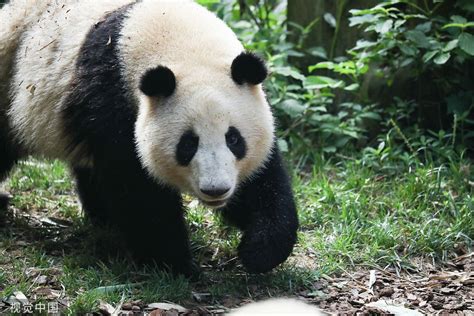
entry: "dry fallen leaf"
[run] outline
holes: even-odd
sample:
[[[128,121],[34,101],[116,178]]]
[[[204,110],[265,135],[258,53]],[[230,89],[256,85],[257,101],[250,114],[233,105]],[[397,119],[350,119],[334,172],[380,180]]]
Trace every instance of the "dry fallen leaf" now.
[[[444,287],[446,288],[442,288],[438,291],[441,293],[447,295],[455,293],[458,290],[454,288],[448,288]]]
[[[376,271],[374,270],[370,270],[370,274],[368,286],[369,290],[369,293],[373,294],[373,287],[376,281]]]
[[[47,284],[48,280],[47,276],[43,275],[39,275],[36,279],[34,283],[38,284],[39,285],[43,285]]]
[[[147,307],[148,310],[153,310],[158,309],[166,311],[171,311],[172,309],[176,310],[180,313],[185,313],[189,310],[177,304],[165,303],[154,303],[147,305]]]
[[[22,305],[28,305],[29,303],[29,302],[26,296],[20,291],[17,291],[15,292],[3,301],[6,303],[10,305],[14,305],[19,303]]]
[[[103,314],[108,316],[110,315],[114,315],[116,311],[116,309],[111,305],[110,304],[103,301],[99,301],[99,311]]]
[[[209,293],[202,293],[192,292],[192,295],[194,299],[195,300],[199,303],[205,302],[210,300],[211,298],[211,294]]]
[[[375,308],[381,310],[385,313],[387,313],[396,316],[419,316],[424,315],[419,312],[415,310],[409,309],[403,306],[396,304],[391,301],[381,300],[367,304],[365,305],[372,308]]]
[[[53,300],[59,298],[61,295],[61,291],[55,290],[48,288],[38,288],[34,290],[34,293],[39,296],[48,300]]]

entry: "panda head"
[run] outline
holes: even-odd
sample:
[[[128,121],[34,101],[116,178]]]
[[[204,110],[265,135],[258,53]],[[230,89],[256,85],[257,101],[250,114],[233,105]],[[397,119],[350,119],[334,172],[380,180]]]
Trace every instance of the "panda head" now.
[[[178,65],[159,65],[147,70],[141,76],[139,84],[139,113],[135,130],[138,151],[142,163],[151,175],[161,183],[195,195],[209,207],[223,207],[241,183],[256,173],[264,164],[272,149],[274,128],[272,115],[261,85],[267,74],[266,66],[261,59],[250,53],[242,53],[217,70],[205,65],[196,65],[191,72],[188,67],[182,68]]]

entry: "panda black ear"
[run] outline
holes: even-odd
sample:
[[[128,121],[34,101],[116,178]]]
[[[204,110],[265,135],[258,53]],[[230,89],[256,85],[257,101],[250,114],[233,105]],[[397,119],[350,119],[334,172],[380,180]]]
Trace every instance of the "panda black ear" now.
[[[158,96],[168,97],[172,95],[176,88],[176,79],[174,73],[168,68],[164,66],[159,66],[149,70],[141,77],[139,89],[146,95],[150,97],[160,97]]]
[[[256,55],[252,53],[247,52],[243,52],[235,58],[232,64],[231,69],[232,78],[237,84],[241,85],[244,83],[248,83],[254,85],[262,83],[268,75],[268,71],[264,62],[261,58]]]

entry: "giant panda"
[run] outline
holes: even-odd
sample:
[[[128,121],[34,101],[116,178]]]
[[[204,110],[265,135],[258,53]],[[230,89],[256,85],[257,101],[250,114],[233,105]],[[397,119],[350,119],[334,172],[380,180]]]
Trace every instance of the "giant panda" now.
[[[295,245],[298,222],[290,181],[275,142],[273,117],[262,87],[267,71],[264,62],[251,52],[246,52],[232,31],[213,14],[191,0],[49,0],[13,0],[0,10],[0,181],[4,180],[16,162],[30,155],[63,160],[71,167],[83,209],[93,223],[116,226],[137,261],[158,263],[179,274],[191,275],[195,268],[191,256],[181,194],[185,192],[194,195],[206,205],[216,209],[226,221],[243,231],[237,254],[248,272],[261,273],[269,271],[287,259]]]

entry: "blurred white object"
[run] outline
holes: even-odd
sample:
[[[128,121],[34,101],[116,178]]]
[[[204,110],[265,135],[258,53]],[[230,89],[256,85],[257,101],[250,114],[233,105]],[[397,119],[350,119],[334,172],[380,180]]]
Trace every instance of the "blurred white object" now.
[[[259,302],[251,303],[235,310],[226,315],[233,316],[261,315],[312,315],[317,316],[326,314],[322,312],[316,307],[294,299],[278,298],[280,299],[271,299],[264,301]]]

